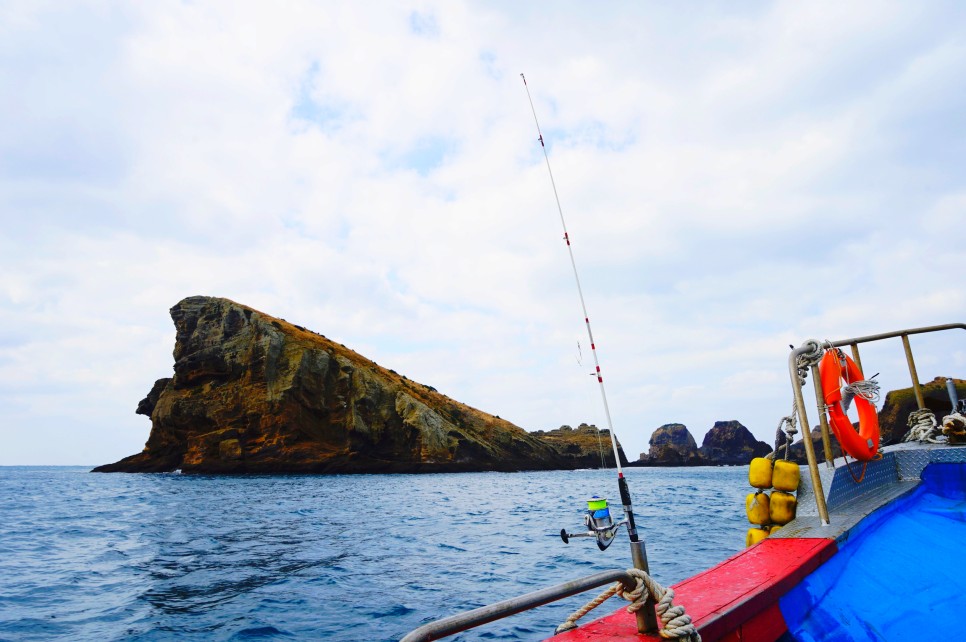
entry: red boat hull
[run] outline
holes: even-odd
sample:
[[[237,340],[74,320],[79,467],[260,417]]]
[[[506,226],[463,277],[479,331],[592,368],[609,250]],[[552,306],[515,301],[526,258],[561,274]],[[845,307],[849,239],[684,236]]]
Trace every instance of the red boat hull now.
[[[733,556],[710,569],[674,585],[676,603],[684,606],[701,633],[704,642],[750,640],[765,642],[777,639],[788,630],[778,605],[779,598],[836,553],[837,547],[833,539],[770,538]],[[637,640],[663,640],[657,635],[642,635],[637,633],[635,616],[621,609],[610,615],[582,625],[577,629],[549,638],[554,642]]]

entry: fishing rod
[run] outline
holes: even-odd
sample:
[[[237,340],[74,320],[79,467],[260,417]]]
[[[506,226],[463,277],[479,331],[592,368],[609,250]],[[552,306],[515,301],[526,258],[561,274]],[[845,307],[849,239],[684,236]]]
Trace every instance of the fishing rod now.
[[[632,503],[627,483],[622,471],[615,432],[612,421],[594,339],[570,238],[553,175],[548,154],[533,102],[525,76],[521,73],[522,78],[534,118],[539,140],[547,166],[560,220],[574,275],[595,366],[595,371],[602,399],[618,474],[618,484],[629,536],[632,543],[637,543],[639,539],[634,518]],[[608,546],[622,522],[608,526],[598,521],[604,518],[604,514],[596,515],[606,510],[606,501],[595,497],[588,501],[588,514],[584,521],[594,532],[573,535],[561,530],[561,536],[565,543],[573,536],[597,536],[598,546],[603,550]],[[594,506],[601,507],[595,510]]]

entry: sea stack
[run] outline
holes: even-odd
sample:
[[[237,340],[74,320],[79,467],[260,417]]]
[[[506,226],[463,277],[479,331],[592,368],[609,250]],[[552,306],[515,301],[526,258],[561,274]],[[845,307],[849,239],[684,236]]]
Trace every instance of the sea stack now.
[[[649,440],[649,451],[640,455],[639,463],[643,465],[656,466],[683,466],[700,465],[704,463],[700,456],[696,442],[685,425],[678,423],[664,424],[656,429]]]
[[[699,450],[702,458],[707,464],[716,465],[746,465],[755,457],[762,457],[770,453],[773,449],[767,443],[757,440],[754,436],[746,427],[736,420],[716,421],[712,427],[706,434]]]

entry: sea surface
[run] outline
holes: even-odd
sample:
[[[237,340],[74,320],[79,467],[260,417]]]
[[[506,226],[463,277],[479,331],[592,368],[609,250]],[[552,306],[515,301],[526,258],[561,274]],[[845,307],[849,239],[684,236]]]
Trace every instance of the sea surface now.
[[[90,474],[87,467],[0,467],[0,640],[308,640],[367,641],[396,640],[425,622],[596,572],[631,567],[626,531],[603,553],[590,538],[561,543],[559,529],[581,530],[586,497],[600,493],[619,506],[615,471],[576,471],[411,475],[286,476],[201,476],[170,474]],[[666,468],[625,469],[654,578],[667,587],[741,550],[747,528],[742,500],[747,491],[747,467]],[[571,612],[598,594],[596,590],[455,636],[453,640],[542,640]],[[626,604],[614,597],[587,618],[604,615]]]

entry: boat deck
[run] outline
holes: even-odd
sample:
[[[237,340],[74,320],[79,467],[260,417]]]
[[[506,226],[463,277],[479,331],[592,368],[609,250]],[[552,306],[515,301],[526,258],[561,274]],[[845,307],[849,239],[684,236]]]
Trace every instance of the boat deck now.
[[[818,516],[810,480],[805,469],[799,489],[797,518],[770,537],[704,572],[674,585],[676,604],[684,605],[706,642],[717,640],[775,640],[784,633],[785,622],[779,609],[779,598],[832,557],[850,537],[861,531],[858,527],[866,517],[919,487],[921,471],[930,463],[966,463],[966,448],[927,444],[903,444],[883,449],[883,458],[869,463],[859,484],[854,479],[862,474],[862,465],[851,462],[851,471],[843,459],[836,460],[833,467],[822,467],[820,472],[831,524],[823,525]],[[615,613],[550,639],[554,642],[637,640],[661,640],[660,636],[637,634],[635,617],[622,608]]]

